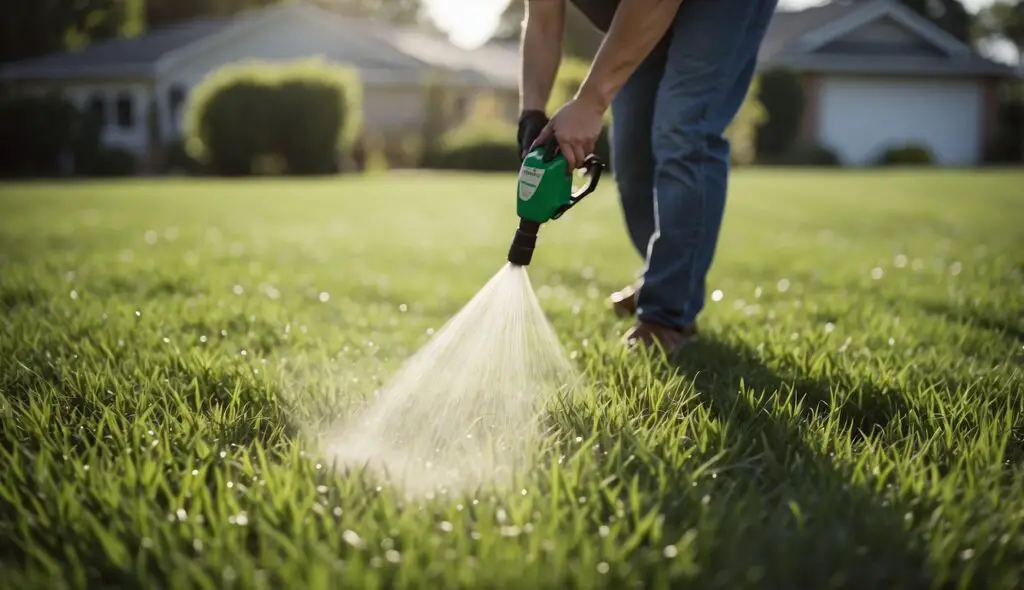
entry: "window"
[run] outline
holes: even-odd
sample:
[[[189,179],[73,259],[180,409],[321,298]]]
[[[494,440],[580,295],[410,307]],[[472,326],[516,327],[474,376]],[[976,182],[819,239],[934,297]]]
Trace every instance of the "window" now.
[[[118,126],[124,128],[131,128],[134,124],[134,103],[133,96],[128,93],[123,93],[118,96],[116,105],[117,119]]]
[[[88,103],[88,108],[90,113],[96,120],[101,128],[107,125],[106,100],[102,94],[96,93],[90,99]]]

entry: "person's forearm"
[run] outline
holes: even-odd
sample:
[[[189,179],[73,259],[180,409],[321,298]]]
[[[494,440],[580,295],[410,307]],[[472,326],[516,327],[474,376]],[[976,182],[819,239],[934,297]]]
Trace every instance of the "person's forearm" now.
[[[683,0],[622,0],[617,10],[608,32],[593,61],[587,77],[581,85],[576,97],[584,97],[599,105],[602,110],[606,110],[615,95],[665,34],[672,22]]]
[[[544,111],[551,94],[561,59],[565,12],[565,0],[526,0],[526,15],[521,42],[521,51],[522,59],[520,85],[520,110],[535,110]]]

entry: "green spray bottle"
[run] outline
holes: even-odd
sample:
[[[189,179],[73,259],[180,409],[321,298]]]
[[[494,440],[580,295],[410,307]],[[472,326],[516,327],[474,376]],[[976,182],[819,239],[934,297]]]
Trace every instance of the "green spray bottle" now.
[[[527,154],[520,168],[517,189],[517,212],[520,222],[508,254],[508,261],[514,265],[527,266],[531,262],[540,226],[548,221],[559,218],[586,196],[595,191],[605,164],[593,154],[585,160],[582,167],[586,169],[589,180],[587,184],[574,192],[572,171],[563,155],[556,152],[557,146],[553,141],[545,146],[539,146]]]

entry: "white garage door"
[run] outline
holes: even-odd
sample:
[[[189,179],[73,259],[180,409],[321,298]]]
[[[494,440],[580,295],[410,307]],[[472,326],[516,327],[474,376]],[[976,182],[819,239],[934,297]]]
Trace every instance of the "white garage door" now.
[[[844,162],[855,165],[869,164],[888,146],[910,142],[920,142],[929,146],[941,164],[961,165],[975,163],[980,155],[980,130],[982,102],[982,87],[977,81],[931,78],[912,79],[852,77],[826,77],[821,88],[819,119],[819,139],[837,150]]]

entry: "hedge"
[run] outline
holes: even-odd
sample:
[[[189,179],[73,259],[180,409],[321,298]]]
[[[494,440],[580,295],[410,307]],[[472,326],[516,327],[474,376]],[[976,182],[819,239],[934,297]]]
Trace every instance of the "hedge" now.
[[[930,165],[934,163],[935,159],[931,150],[927,146],[911,143],[890,147],[883,150],[877,159],[877,164],[882,166],[919,165]]]
[[[339,160],[349,152],[360,130],[362,110],[362,85],[355,68],[331,64],[319,59],[285,62],[254,62],[225,66],[210,76],[197,87],[185,117],[186,146],[188,153],[212,173],[223,175],[247,175],[256,173],[323,174],[337,171]]]
[[[758,96],[766,111],[766,120],[759,130],[756,142],[757,160],[764,162],[786,155],[794,146],[798,138],[800,126],[805,107],[805,99],[803,87],[800,78],[794,71],[784,68],[773,68],[761,74]]]

